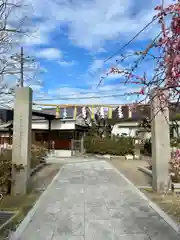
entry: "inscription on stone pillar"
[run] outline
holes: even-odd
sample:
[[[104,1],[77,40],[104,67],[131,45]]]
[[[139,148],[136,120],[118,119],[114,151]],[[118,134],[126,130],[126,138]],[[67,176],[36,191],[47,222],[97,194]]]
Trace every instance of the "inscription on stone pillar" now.
[[[12,186],[12,195],[22,194],[26,194],[27,191],[29,175],[30,171],[29,166],[30,168],[31,150],[31,135],[32,119],[32,89],[27,87],[22,88],[17,88],[15,94],[14,118],[13,125],[13,137],[12,160],[12,177],[13,181]]]

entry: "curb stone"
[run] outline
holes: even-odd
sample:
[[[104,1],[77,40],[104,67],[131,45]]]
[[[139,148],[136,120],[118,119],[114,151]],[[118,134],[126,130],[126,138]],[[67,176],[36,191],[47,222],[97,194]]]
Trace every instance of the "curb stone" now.
[[[13,221],[15,217],[16,219],[17,215],[18,217],[19,211],[0,211],[2,214],[2,212],[7,213],[13,214],[13,216],[9,218],[6,222],[1,225],[0,226],[0,231],[5,228],[8,224],[12,222],[12,219]]]
[[[37,172],[42,168],[48,164],[45,162],[41,162],[43,163],[38,164],[35,168],[31,170],[30,175],[31,176],[35,174]]]
[[[152,177],[152,170],[147,169],[147,168],[142,166],[138,166],[138,169],[142,172],[143,172]]]

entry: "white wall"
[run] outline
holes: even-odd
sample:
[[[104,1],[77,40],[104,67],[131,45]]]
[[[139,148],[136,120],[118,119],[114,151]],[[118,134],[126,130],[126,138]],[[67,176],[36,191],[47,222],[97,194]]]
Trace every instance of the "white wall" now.
[[[125,133],[130,136],[132,137],[136,136],[135,135],[136,130],[138,130],[138,127],[139,123],[137,122],[121,122],[123,123],[119,123],[113,126],[112,133],[112,135],[118,136],[117,135],[121,136],[124,132]],[[147,139],[151,138],[151,132],[144,132],[144,138]],[[174,129],[174,137],[177,137],[177,134]],[[178,122],[176,123],[180,125],[180,121],[176,121]],[[180,126],[179,128],[179,134],[180,132]],[[172,124],[172,122],[169,123]]]
[[[62,130],[75,129],[75,120],[67,120],[63,121],[59,119],[55,119],[51,121],[51,130]],[[32,129],[35,130],[35,129],[42,130],[48,130],[48,121],[46,120],[42,120],[38,121],[33,121],[32,124]]]
[[[52,157],[71,157],[72,155],[72,154],[71,150],[54,150],[51,154]]]
[[[118,135],[121,136],[123,134],[127,134],[129,136],[134,137],[136,133],[136,130],[139,128],[135,127],[129,127],[119,126],[119,124],[118,124],[114,126],[112,130],[112,134],[116,136]]]
[[[139,128],[138,127],[138,122],[130,122],[132,123],[128,122],[130,123],[121,123],[114,125],[112,131],[112,135],[118,136],[116,135],[119,135],[120,136],[125,133],[126,134],[129,136],[134,137],[136,136],[136,132]],[[145,139],[149,139],[151,137],[151,133],[149,132],[144,132],[144,137]]]

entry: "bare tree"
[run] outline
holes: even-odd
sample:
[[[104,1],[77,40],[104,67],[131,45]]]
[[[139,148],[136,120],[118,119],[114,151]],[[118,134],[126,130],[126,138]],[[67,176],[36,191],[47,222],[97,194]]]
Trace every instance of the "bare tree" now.
[[[0,95],[1,97],[0,104],[6,105],[13,101],[14,87],[19,85],[20,78],[20,74],[23,71],[24,80],[29,82],[33,80],[40,68],[33,58],[26,56],[26,54],[21,55],[20,50],[23,37],[31,34],[30,30],[31,26],[29,20],[29,7],[31,6],[25,4],[25,0],[0,0]],[[22,65],[23,61],[23,69],[21,69]]]
[[[13,50],[14,46],[17,46],[16,47],[20,44],[19,40],[23,35],[27,33],[27,29],[26,20],[28,19],[26,15],[25,16],[25,11],[26,7],[23,1],[15,0],[0,0],[0,93],[1,97],[7,94],[8,94],[9,90],[8,85],[6,79],[6,77],[16,71],[16,67],[14,62],[11,57]]]

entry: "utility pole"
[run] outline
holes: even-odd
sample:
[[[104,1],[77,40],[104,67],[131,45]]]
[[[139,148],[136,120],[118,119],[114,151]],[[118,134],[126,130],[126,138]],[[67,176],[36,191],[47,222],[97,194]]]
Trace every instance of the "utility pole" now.
[[[20,87],[23,87],[24,85],[24,58],[23,47],[21,47],[20,63],[21,67],[20,68]]]
[[[24,54],[24,49],[22,46],[21,49],[20,54],[16,53],[15,55],[11,56],[11,59],[15,61],[13,62],[16,63],[21,66],[19,68],[20,78],[18,82],[18,86],[20,87],[24,87],[24,71],[30,71],[28,70],[33,71],[30,69],[25,69],[25,63],[31,63],[35,61],[31,58],[32,57],[26,56]]]

